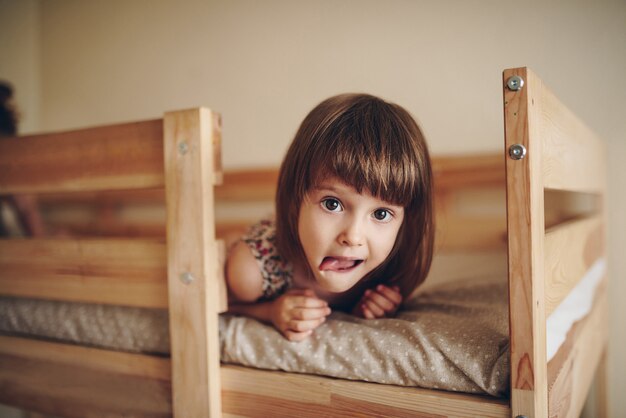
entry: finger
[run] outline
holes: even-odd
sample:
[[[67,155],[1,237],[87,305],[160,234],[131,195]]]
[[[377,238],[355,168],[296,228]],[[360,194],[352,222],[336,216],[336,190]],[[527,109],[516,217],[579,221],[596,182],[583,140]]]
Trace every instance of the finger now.
[[[289,341],[296,342],[302,341],[309,337],[312,333],[313,331],[311,330],[303,332],[297,332],[289,330],[286,330],[283,334]]]
[[[394,303],[381,294],[376,291],[369,291],[369,293],[366,292],[367,302],[372,303],[376,305],[385,312],[390,312],[395,310],[396,306]]]
[[[397,286],[390,287],[383,285],[378,285],[376,288],[377,291],[388,299],[396,305],[400,305],[402,301],[402,297]]]
[[[371,300],[369,300],[364,303],[365,308],[367,308],[376,318],[385,316],[385,310],[384,310],[379,306]]]
[[[329,307],[311,308],[298,308],[293,309],[291,313],[294,319],[301,320],[308,320],[317,319],[325,317],[331,313],[331,309]]]
[[[328,306],[327,302],[323,300],[316,297],[300,296],[295,296],[293,304],[295,307],[304,308],[324,308]]]
[[[288,325],[288,329],[292,331],[299,332],[311,331],[321,325],[325,321],[325,317],[311,320],[293,320],[289,321]]]
[[[376,318],[374,314],[370,311],[365,303],[362,303],[360,307],[362,314],[365,319],[374,319]]]

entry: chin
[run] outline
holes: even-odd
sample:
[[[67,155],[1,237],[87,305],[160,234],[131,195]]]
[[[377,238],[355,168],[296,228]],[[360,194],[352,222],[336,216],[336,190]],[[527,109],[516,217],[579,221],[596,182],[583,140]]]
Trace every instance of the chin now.
[[[356,283],[347,284],[343,285],[335,280],[323,277],[317,280],[318,284],[324,291],[333,293],[338,294],[346,292],[352,288]]]

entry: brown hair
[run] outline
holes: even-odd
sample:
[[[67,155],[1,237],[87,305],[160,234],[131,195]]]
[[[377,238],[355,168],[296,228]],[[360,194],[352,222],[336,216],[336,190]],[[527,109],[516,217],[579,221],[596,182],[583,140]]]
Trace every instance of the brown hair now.
[[[7,136],[13,136],[17,135],[18,115],[12,103],[13,91],[11,85],[4,81],[0,81],[0,137]]]
[[[280,168],[276,198],[277,248],[286,260],[302,262],[306,260],[298,235],[298,218],[301,204],[307,192],[328,177],[337,177],[360,192],[365,189],[378,198],[405,208],[404,220],[393,248],[386,261],[368,275],[366,280],[380,283],[397,284],[406,298],[425,278],[431,265],[434,237],[432,191],[432,173],[428,149],[418,125],[406,110],[399,106],[366,94],[344,94],[329,98],[318,105],[308,114],[300,126]]]

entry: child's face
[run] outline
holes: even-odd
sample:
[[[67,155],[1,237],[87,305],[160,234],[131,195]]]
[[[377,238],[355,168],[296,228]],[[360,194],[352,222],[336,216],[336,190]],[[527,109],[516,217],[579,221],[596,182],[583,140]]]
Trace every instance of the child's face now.
[[[324,290],[337,293],[347,291],[366,275],[381,264],[391,252],[404,217],[404,208],[381,200],[364,191],[360,194],[352,187],[335,178],[326,180],[307,193],[300,209],[298,227],[299,236],[305,255],[316,281]]]

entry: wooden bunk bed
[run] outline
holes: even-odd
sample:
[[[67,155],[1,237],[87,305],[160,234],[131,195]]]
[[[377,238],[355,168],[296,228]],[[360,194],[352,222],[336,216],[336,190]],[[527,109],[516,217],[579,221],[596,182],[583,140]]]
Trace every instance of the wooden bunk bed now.
[[[74,235],[96,230],[97,237],[0,239],[0,295],[169,309],[171,358],[135,354],[12,336],[0,336],[0,403],[57,416],[78,417],[92,416],[195,417],[242,416],[389,416],[578,417],[595,374],[599,383],[599,416],[606,416],[606,351],[608,336],[607,276],[603,269],[590,312],[574,323],[557,352],[547,360],[547,320],[598,260],[605,259],[606,197],[605,157],[602,143],[560,103],[530,70],[519,68],[504,71],[503,81],[506,155],[434,158],[438,216],[445,221],[438,226],[437,248],[508,248],[510,307],[511,399],[334,379],[326,377],[259,370],[219,363],[217,316],[226,309],[225,289],[222,281],[223,245],[215,238],[241,228],[241,221],[215,222],[215,202],[272,199],[276,170],[222,173],[220,161],[220,116],[204,108],[168,113],[162,119],[0,141],[0,194],[41,193],[42,206],[96,201],[107,207],[108,230],[75,226]],[[168,204],[162,227],[132,228],[111,218],[110,205],[134,199],[135,203]],[[480,216],[459,209],[458,193],[468,189],[495,190],[506,195],[506,216]],[[561,204],[582,198],[593,202],[583,214]],[[556,194],[560,204],[553,208]]]

